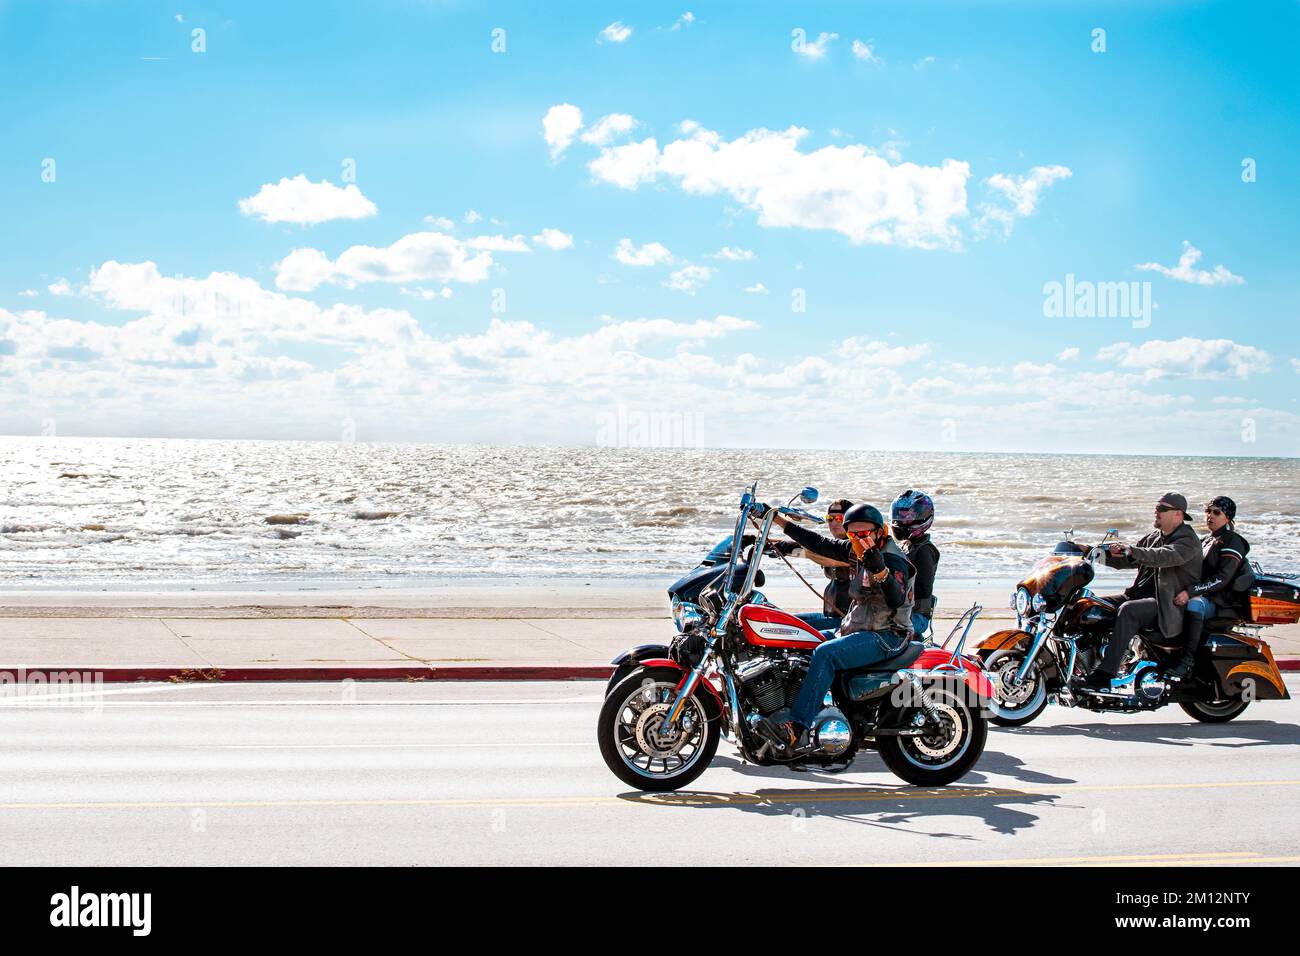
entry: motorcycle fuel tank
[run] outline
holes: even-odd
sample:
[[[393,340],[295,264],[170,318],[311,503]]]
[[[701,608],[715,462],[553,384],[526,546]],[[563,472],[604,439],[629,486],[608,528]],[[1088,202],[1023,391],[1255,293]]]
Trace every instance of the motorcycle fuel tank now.
[[[811,650],[823,641],[821,633],[793,615],[768,605],[744,605],[738,613],[743,635],[748,643],[760,646]]]

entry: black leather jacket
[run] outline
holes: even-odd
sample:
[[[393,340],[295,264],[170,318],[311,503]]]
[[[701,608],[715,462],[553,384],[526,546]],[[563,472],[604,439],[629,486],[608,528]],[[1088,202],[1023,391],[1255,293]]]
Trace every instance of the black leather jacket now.
[[[1248,588],[1237,588],[1234,584],[1242,573],[1251,574],[1246,558],[1250,550],[1249,541],[1226,525],[1217,532],[1202,538],[1203,556],[1202,581],[1186,589],[1191,597],[1206,597],[1221,607],[1243,607],[1248,601]]]

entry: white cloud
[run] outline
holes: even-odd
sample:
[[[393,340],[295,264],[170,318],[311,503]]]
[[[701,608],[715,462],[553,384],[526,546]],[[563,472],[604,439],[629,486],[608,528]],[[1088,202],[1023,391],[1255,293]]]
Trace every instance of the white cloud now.
[[[969,164],[949,159],[940,166],[893,165],[863,145],[827,146],[805,154],[798,147],[809,131],[795,126],[783,131],[756,129],[728,142],[717,133],[693,124],[687,138],[671,141],[660,150],[655,139],[605,149],[587,166],[596,178],[630,190],[663,177],[674,180],[690,195],[726,194],[757,214],[760,226],[835,230],[856,243],[891,244],[929,248],[959,246],[958,221],[967,216],[966,197]]]
[[[1198,379],[1243,378],[1268,372],[1271,367],[1271,356],[1263,350],[1226,339],[1209,340],[1185,337],[1175,340],[1151,340],[1137,346],[1123,341],[1104,347],[1097,352],[1098,359],[1115,361],[1120,367],[1144,370],[1147,380],[1168,376],[1184,376]]]
[[[1080,357],[1081,353],[1081,349],[1077,347],[1070,347],[1061,351],[1058,355],[1058,361],[1072,361]]]
[[[602,146],[608,145],[615,138],[629,132],[638,125],[636,119],[628,113],[613,113],[603,116],[588,128],[580,137],[582,141],[593,145]]]
[[[883,62],[875,53],[873,45],[875,40],[864,41],[855,38],[852,43],[852,52],[855,58],[861,61],[880,66]]]
[[[321,251],[314,249],[295,249],[277,265],[276,287],[291,291],[310,292],[328,281],[349,287],[368,282],[411,283],[432,280],[473,284],[486,279],[494,262],[492,252],[527,252],[530,248],[523,236],[479,236],[463,240],[438,232],[420,232],[406,235],[383,248],[361,245],[349,247],[333,261]]]
[[[1001,193],[1009,200],[1016,215],[1023,217],[1031,215],[1036,211],[1039,199],[1044,190],[1058,180],[1072,177],[1072,171],[1067,167],[1059,165],[1051,166],[1036,166],[1023,176],[1002,173],[994,174],[984,182],[989,188]]]
[[[718,259],[732,261],[746,261],[756,259],[755,253],[748,249],[737,247],[724,246],[716,252],[706,256],[706,258]]]
[[[292,251],[282,260],[276,264],[276,286],[287,291],[305,292],[313,290],[331,279],[334,274],[334,265],[327,256],[319,250],[312,248],[300,248]]]
[[[638,247],[628,238],[624,238],[619,241],[612,257],[624,265],[633,266],[651,266],[669,263],[673,261],[673,257],[670,251],[659,242],[651,242]]]
[[[464,214],[463,221],[467,224],[472,224],[476,223],[482,219],[482,215],[475,210],[471,209]]]
[[[805,41],[792,45],[795,53],[811,60],[822,60],[828,52],[830,43],[839,39],[839,35],[835,33],[822,32],[815,41]]]
[[[1292,367],[1295,372],[1300,373],[1300,359],[1296,358],[1291,358],[1290,363]]]
[[[1234,274],[1221,264],[1215,266],[1213,270],[1196,269],[1195,265],[1202,258],[1202,252],[1184,239],[1182,253],[1176,266],[1170,268],[1154,262],[1139,264],[1134,267],[1143,271],[1153,271],[1175,280],[1202,286],[1215,286],[1244,284],[1244,278]]]
[[[470,249],[478,251],[507,252],[529,252],[530,248],[523,235],[508,237],[499,235],[491,236],[484,235],[465,240],[465,246]]]
[[[341,188],[327,181],[313,182],[300,174],[291,179],[286,177],[275,184],[264,184],[255,195],[238,201],[240,213],[271,223],[287,222],[302,225],[312,225],[334,220],[354,220],[374,216],[378,211],[373,202],[366,198],[354,183]]]
[[[626,189],[635,189],[640,183],[654,181],[660,158],[656,140],[649,138],[640,142],[624,144],[620,146],[603,148],[599,156],[588,164],[588,169],[597,178]]]
[[[1061,165],[1035,166],[1026,174],[1018,176],[1013,174],[997,173],[984,181],[985,188],[1005,200],[1010,206],[987,203],[981,204],[981,216],[976,225],[976,234],[985,234],[995,227],[1000,227],[1004,235],[1009,236],[1017,219],[1033,215],[1037,210],[1042,194],[1056,181],[1070,178],[1073,170]]]
[[[437,217],[430,215],[425,215],[422,221],[430,225],[438,231],[449,232],[455,228],[455,223],[451,220],[445,217]]]
[[[627,40],[631,36],[633,29],[627,26],[620,21],[614,21],[607,26],[600,32],[600,40],[616,43],[621,43]]]
[[[402,287],[399,291],[403,295],[428,301],[439,299],[447,300],[453,297],[453,291],[450,287],[444,286],[438,290],[434,290],[426,288],[410,288]]]
[[[696,18],[692,12],[688,11],[682,14],[674,23],[670,30],[676,31],[679,30],[684,26],[688,26],[694,22]]]
[[[34,289],[24,289],[18,293],[19,296],[32,298],[38,296],[39,292]]]
[[[670,274],[664,285],[672,290],[694,295],[700,286],[707,282],[714,274],[715,270],[711,267],[688,264]]]
[[[558,160],[567,149],[583,125],[582,113],[578,107],[566,103],[552,106],[543,118],[543,136],[550,150],[552,161]]]
[[[931,54],[915,61],[913,65],[914,69],[918,70],[922,70],[937,62],[937,58]]]
[[[746,293],[766,295],[770,293],[768,289],[762,282],[758,282],[753,285],[745,288],[744,290]]]
[[[66,278],[59,278],[57,281],[47,286],[48,292],[56,296],[61,296],[65,297],[74,295],[75,291]]]
[[[574,241],[572,235],[555,228],[546,227],[542,229],[540,233],[532,237],[533,243],[538,246],[543,246],[554,251],[561,251],[572,247]]]

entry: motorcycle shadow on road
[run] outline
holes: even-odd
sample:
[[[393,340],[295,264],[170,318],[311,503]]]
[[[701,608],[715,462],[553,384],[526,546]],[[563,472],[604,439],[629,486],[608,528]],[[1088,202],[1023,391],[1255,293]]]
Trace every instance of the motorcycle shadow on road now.
[[[1053,806],[1059,795],[1025,792],[1001,787],[965,785],[965,781],[979,781],[983,776],[973,771],[959,784],[934,789],[904,785],[868,786],[825,772],[811,771],[807,774],[826,786],[799,788],[779,788],[726,792],[687,790],[666,793],[632,792],[620,794],[620,798],[632,803],[695,809],[729,809],[775,817],[794,818],[815,816],[942,839],[976,840],[971,834],[943,831],[933,832],[915,828],[911,824],[938,816],[980,818],[994,833],[1011,835],[1033,827],[1040,817],[1028,808]],[[715,766],[750,775],[790,780],[791,770],[778,767],[757,767],[729,757],[715,758]]]
[[[1131,724],[1125,725],[1110,723],[1077,723],[1021,727],[1006,729],[1000,733],[1032,737],[1085,736],[1139,743],[1154,743],[1175,746],[1191,746],[1204,745],[1234,749],[1265,746],[1292,746],[1300,744],[1300,726],[1266,720],[1238,720],[1224,724],[1192,723]],[[983,769],[988,754],[976,766]]]

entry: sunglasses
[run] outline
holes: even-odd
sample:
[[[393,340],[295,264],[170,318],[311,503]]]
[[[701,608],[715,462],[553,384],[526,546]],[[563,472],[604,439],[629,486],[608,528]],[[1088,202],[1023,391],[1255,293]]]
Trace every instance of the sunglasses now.
[[[1165,513],[1180,510],[1169,506],[1159,505],[1154,509],[1158,513]]]
[[[876,531],[872,530],[870,531],[846,531],[847,537],[855,539],[867,539],[876,533]]]
[[[837,521],[843,521],[843,513],[828,513],[826,517],[827,522]]]

